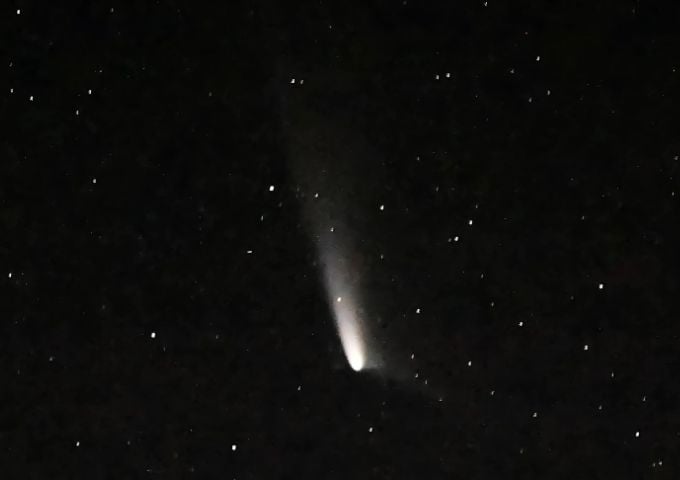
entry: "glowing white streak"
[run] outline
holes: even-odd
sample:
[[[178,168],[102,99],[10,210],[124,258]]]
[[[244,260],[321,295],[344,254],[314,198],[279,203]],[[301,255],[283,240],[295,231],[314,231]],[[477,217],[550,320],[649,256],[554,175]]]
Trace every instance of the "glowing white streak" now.
[[[355,372],[365,368],[367,362],[365,341],[359,313],[357,296],[354,291],[354,282],[342,253],[344,249],[339,247],[337,239],[330,235],[325,237],[319,246],[319,252],[323,263],[325,284],[329,302],[333,312],[338,333],[345,355],[350,366]]]
[[[345,355],[351,367],[354,371],[359,371],[365,366],[365,347],[360,327],[358,321],[354,312],[342,305],[336,305],[335,312],[336,324]]]

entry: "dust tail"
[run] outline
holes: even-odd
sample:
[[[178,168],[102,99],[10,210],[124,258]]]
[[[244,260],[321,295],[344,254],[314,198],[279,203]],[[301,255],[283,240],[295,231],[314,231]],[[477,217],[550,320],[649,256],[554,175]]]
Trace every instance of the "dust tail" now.
[[[329,309],[346,361],[346,366],[389,386],[414,392],[436,401],[445,396],[442,390],[427,379],[414,372],[412,362],[401,362],[408,355],[400,345],[398,336],[380,328],[377,313],[384,305],[375,303],[388,301],[391,295],[375,291],[377,269],[381,268],[380,255],[370,234],[374,217],[367,213],[368,208],[379,208],[375,192],[380,189],[379,180],[383,176],[382,161],[344,106],[351,104],[352,98],[344,92],[329,92],[313,89],[317,82],[309,81],[302,87],[283,88],[281,92],[281,123],[286,144],[291,175],[301,207],[302,222],[312,242]],[[336,96],[347,101],[337,101]]]
[[[365,259],[371,255],[362,240],[367,234],[361,222],[365,220],[365,209],[360,200],[371,196],[374,177],[365,175],[373,162],[368,148],[355,132],[330,112],[325,112],[304,89],[282,93],[282,123],[287,146],[291,177],[295,182],[296,194],[301,205],[302,222],[314,246],[320,275],[333,321],[348,364],[353,370],[378,369],[380,365],[374,333],[370,320],[372,305],[364,280],[368,276],[369,264]]]

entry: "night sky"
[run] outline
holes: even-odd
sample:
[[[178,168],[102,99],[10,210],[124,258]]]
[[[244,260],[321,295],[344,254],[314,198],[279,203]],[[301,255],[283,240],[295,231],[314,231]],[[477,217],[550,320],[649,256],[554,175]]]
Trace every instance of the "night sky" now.
[[[680,303],[680,184],[680,4],[641,0],[604,1],[235,1],[37,2],[7,2],[0,13],[0,112],[0,476],[4,479],[329,479],[676,479],[680,474]]]

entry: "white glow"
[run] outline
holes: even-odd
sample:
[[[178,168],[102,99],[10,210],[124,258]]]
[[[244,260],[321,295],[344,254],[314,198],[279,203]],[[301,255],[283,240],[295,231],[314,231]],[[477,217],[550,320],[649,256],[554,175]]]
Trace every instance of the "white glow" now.
[[[353,313],[349,309],[339,306],[335,310],[336,319],[338,331],[345,355],[351,368],[355,371],[359,371],[364,367],[365,363],[364,343],[357,319]]]
[[[360,302],[357,292],[356,273],[351,262],[346,256],[347,245],[334,236],[328,235],[320,241],[319,252],[323,264],[325,285],[340,341],[346,358],[351,368],[355,371],[359,371],[367,367],[367,346],[361,316]]]

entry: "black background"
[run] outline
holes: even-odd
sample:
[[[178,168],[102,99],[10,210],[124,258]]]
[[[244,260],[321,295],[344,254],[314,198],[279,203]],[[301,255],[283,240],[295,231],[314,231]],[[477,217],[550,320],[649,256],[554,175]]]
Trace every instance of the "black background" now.
[[[679,8],[657,2],[406,2],[223,2],[218,6],[192,2],[22,2],[4,7],[0,23],[2,133],[0,137],[0,372],[0,465],[4,478],[326,478],[676,478],[680,428],[677,306],[678,184]],[[355,257],[379,340],[400,375],[352,371],[346,365],[323,289],[313,236],[305,211],[317,173],[331,162],[349,166],[334,178],[334,189],[351,195],[351,205],[329,194],[329,205],[344,215],[355,240]]]

